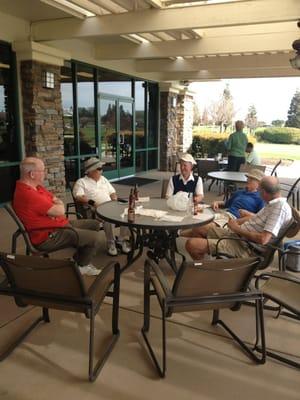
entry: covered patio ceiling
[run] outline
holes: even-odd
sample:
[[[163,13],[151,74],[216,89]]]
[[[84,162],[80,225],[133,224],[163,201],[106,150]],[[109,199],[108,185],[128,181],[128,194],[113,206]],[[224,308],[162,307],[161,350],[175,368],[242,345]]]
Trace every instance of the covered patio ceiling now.
[[[293,57],[292,42],[300,37],[300,32],[297,25],[300,15],[300,0],[205,0],[200,1],[160,0],[27,0],[2,0],[0,8],[6,12],[31,22],[31,40],[63,49],[67,44],[70,49],[86,45],[98,65],[111,68],[145,78],[160,81],[204,81],[228,78],[300,76],[300,72],[290,66],[289,59]]]

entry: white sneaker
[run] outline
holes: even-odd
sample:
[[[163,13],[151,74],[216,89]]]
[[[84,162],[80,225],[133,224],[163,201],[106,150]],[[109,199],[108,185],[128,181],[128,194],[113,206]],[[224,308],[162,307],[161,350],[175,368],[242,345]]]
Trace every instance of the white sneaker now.
[[[107,249],[108,254],[111,256],[117,256],[118,254],[118,253],[115,243],[113,243],[115,242],[111,243]]]
[[[131,250],[131,246],[129,242],[127,240],[123,240],[122,243],[121,247],[122,251],[124,254],[128,254]]]
[[[85,266],[79,266],[79,269],[82,275],[95,276],[100,274],[101,270],[97,269],[94,265],[90,264],[89,264]]]

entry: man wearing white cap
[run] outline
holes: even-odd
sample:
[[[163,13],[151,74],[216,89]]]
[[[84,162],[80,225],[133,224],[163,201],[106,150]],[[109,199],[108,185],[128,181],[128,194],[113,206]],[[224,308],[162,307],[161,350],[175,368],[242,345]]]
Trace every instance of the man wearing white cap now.
[[[192,170],[194,165],[196,165],[196,162],[191,154],[186,153],[181,156],[180,161],[180,172],[182,173],[172,176],[170,179],[166,193],[166,199],[180,191],[191,193],[196,197],[196,202],[199,203],[203,198],[203,183],[201,177],[193,175]]]
[[[115,189],[110,183],[102,174],[102,167],[105,163],[101,162],[98,158],[92,157],[84,162],[85,176],[77,180],[73,188],[73,194],[76,200],[77,201],[83,204],[87,204],[93,207],[96,207],[105,202],[113,200],[113,201],[117,200],[117,195]],[[104,221],[103,226],[107,241],[107,251],[109,255],[114,256],[118,255],[113,232],[113,224]],[[128,229],[125,227],[120,227],[120,235],[119,239],[122,247],[122,252],[126,254],[130,252],[131,248],[128,242],[124,237],[128,235]]]

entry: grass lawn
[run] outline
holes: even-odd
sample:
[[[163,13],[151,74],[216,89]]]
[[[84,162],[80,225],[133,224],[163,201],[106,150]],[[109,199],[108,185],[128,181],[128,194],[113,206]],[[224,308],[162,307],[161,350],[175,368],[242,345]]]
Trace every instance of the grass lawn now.
[[[300,145],[277,144],[265,143],[258,143],[258,141],[255,145],[255,148],[259,155],[262,159],[287,159],[300,160]]]

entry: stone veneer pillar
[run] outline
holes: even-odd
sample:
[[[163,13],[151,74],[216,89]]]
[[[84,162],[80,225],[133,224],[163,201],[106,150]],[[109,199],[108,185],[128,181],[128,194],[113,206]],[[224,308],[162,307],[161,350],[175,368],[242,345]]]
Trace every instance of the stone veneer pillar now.
[[[188,150],[192,142],[193,110],[193,97],[191,93],[187,93],[187,89],[181,86],[164,85],[162,84],[160,88],[160,165],[159,163],[160,170],[166,171],[170,171],[174,170],[175,162],[177,158],[177,153],[184,152]]]
[[[63,138],[63,117],[60,86],[60,67],[55,65],[46,64],[38,61],[29,60],[27,61],[21,61],[21,74],[22,88],[24,130],[25,156],[33,156],[41,158],[45,163],[47,170],[45,185],[53,192],[57,195],[65,195],[65,189],[64,147]],[[42,82],[42,76],[44,70],[54,74],[54,89],[44,88]]]

